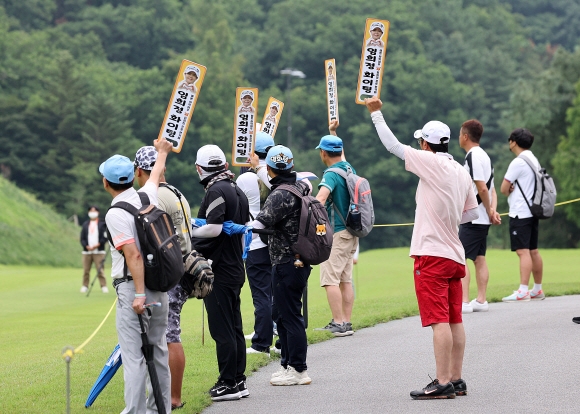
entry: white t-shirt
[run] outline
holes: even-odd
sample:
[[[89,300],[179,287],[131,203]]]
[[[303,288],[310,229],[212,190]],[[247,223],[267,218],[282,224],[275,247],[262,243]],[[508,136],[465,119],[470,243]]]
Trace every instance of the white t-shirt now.
[[[113,279],[123,278],[124,258],[119,251],[123,245],[134,243],[140,251],[140,244],[137,235],[134,216],[125,210],[118,208],[112,208],[107,213],[105,219],[113,244],[110,246],[112,261],[112,268],[111,275]],[[139,196],[134,188],[130,188],[115,197],[112,201],[111,206],[121,201],[127,202],[137,208],[142,206]],[[151,204],[158,206],[157,190],[157,186],[148,181],[139,191],[147,194]],[[131,275],[129,269],[127,275]]]
[[[257,217],[260,211],[260,196],[259,179],[257,174],[252,172],[247,172],[242,174],[237,178],[236,183],[240,189],[244,192],[248,200],[250,213],[254,219]],[[255,237],[250,244],[250,250],[253,250],[266,247],[268,246],[261,241],[260,237]],[[260,160],[260,165],[266,165],[264,160]],[[262,168],[265,169],[265,166]]]
[[[404,154],[406,170],[416,174],[420,179],[416,193],[416,202],[415,221],[411,243],[410,256],[433,256],[446,258],[465,265],[465,252],[458,235],[459,227],[463,212],[476,208],[477,203],[471,178],[465,169],[447,153],[437,153],[419,150],[406,146]]]
[[[521,219],[533,217],[526,200],[530,201],[533,196],[535,184],[535,174],[531,167],[520,157],[526,157],[539,169],[540,165],[538,160],[531,151],[525,150],[511,162],[505,175],[503,178],[514,185],[514,189],[508,197],[509,213],[510,217],[517,217]],[[520,189],[524,192],[526,199],[523,198]],[[517,179],[517,185],[514,184]]]
[[[472,179],[475,181],[483,181],[486,185],[492,174],[492,167],[490,158],[484,150],[479,146],[475,146],[467,152],[464,167],[470,174],[470,169],[466,158],[471,154],[471,160],[473,171],[471,171]],[[480,203],[478,208],[479,218],[471,222],[474,224],[490,225],[491,223],[485,207],[483,203]],[[490,201],[492,194],[492,189],[494,189],[494,180],[493,178],[489,190]],[[478,194],[476,185],[473,182],[473,188],[476,195]]]

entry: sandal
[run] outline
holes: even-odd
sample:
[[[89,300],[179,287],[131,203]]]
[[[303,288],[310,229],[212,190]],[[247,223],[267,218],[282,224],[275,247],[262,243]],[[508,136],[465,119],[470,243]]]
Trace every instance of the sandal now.
[[[183,401],[180,405],[176,405],[172,404],[171,407],[172,410],[175,410],[183,408],[186,403],[184,402]]]

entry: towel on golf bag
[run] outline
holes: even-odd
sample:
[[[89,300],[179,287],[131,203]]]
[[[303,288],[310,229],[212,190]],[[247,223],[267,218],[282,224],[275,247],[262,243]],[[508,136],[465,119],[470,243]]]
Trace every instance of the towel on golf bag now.
[[[180,281],[181,287],[188,293],[190,298],[194,297],[198,299],[201,299],[207,296],[212,291],[214,278],[214,274],[208,262],[200,253],[195,250],[193,250],[183,257],[185,272]]]

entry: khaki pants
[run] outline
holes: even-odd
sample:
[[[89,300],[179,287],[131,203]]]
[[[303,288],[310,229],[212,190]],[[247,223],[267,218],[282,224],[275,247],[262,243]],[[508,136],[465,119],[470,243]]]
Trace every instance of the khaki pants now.
[[[105,253],[100,253],[98,254],[83,254],[83,286],[88,287],[90,280],[90,272],[93,261],[97,270],[97,275],[99,279],[100,285],[102,287],[106,286],[106,280],[104,276],[104,269],[103,262],[105,258]]]
[[[328,260],[320,264],[320,283],[322,287],[327,286],[338,286],[342,283],[346,283],[351,282],[352,278],[353,262],[353,257],[358,245],[359,238],[350,234],[346,229],[333,234],[333,243],[330,256]]]

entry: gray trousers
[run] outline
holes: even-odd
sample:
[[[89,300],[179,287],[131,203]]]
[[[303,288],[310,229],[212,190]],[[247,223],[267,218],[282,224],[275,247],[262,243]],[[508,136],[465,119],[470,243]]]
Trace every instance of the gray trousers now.
[[[137,316],[132,307],[135,291],[133,280],[119,284],[116,289],[118,297],[116,317],[116,327],[122,356],[125,386],[124,397],[126,406],[121,414],[156,414],[157,410],[149,378],[146,363],[141,348],[142,344],[140,324]],[[171,411],[170,373],[168,365],[168,351],[165,334],[168,321],[168,304],[167,293],[146,289],[146,303],[161,302],[161,307],[151,307],[151,317],[146,310],[142,315],[144,324],[150,344],[154,344],[154,362],[162,391],[165,407],[167,412]]]

